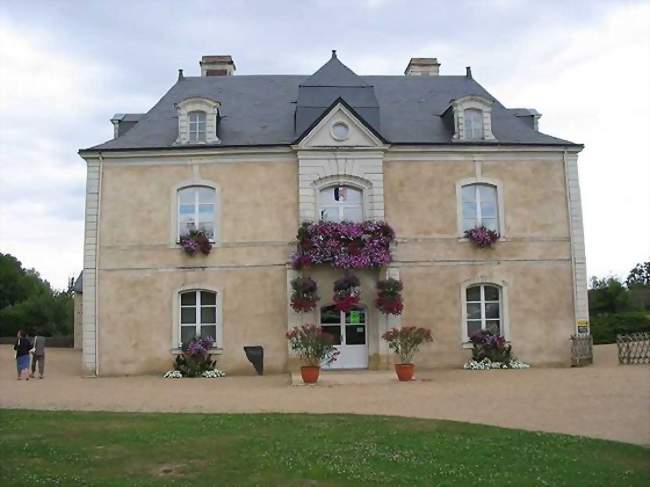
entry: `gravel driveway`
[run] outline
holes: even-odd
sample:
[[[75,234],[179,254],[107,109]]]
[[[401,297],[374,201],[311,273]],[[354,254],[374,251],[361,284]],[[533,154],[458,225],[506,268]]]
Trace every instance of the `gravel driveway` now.
[[[293,412],[378,414],[454,420],[531,430],[566,433],[621,441],[650,446],[650,366],[618,366],[615,346],[596,346],[594,366],[579,368],[533,368],[526,370],[471,371],[444,369],[420,371],[417,380],[411,383],[376,383],[290,387],[288,375],[229,377],[222,379],[167,380],[154,376],[107,378],[80,378],[80,353],[67,349],[49,349],[47,353],[46,378],[42,380],[16,381],[13,351],[7,346],[0,346],[0,408],[183,412]]]

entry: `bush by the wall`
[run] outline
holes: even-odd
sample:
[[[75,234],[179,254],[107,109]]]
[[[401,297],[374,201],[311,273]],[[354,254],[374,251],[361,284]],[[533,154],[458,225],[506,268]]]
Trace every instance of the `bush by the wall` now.
[[[626,334],[638,332],[650,332],[650,314],[643,312],[623,312],[625,313],[605,314],[594,316],[590,318],[591,332],[594,340],[594,344],[601,344],[616,343],[616,334]]]

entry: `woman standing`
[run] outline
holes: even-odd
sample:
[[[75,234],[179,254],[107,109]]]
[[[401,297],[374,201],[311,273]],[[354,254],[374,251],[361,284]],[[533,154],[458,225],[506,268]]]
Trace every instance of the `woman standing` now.
[[[29,380],[30,352],[32,345],[31,343],[22,330],[19,330],[17,334],[17,339],[13,349],[16,351],[16,359],[18,380],[22,379],[23,375],[25,376],[25,380]]]

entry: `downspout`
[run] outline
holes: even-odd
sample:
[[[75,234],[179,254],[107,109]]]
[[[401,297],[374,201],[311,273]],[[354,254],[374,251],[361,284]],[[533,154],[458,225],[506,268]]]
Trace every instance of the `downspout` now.
[[[103,157],[101,151],[99,151],[99,174],[98,181],[97,222],[95,258],[95,376],[99,376],[99,294],[99,276],[100,242],[101,220],[102,196]]]

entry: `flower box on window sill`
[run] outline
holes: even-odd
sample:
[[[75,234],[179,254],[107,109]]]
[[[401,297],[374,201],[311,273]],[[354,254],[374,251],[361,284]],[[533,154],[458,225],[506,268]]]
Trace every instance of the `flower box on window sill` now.
[[[216,347],[212,347],[209,351],[210,354],[218,355],[222,355],[224,351],[223,348]],[[182,349],[179,347],[175,348],[173,348],[170,350],[173,355],[180,355],[184,353]]]

